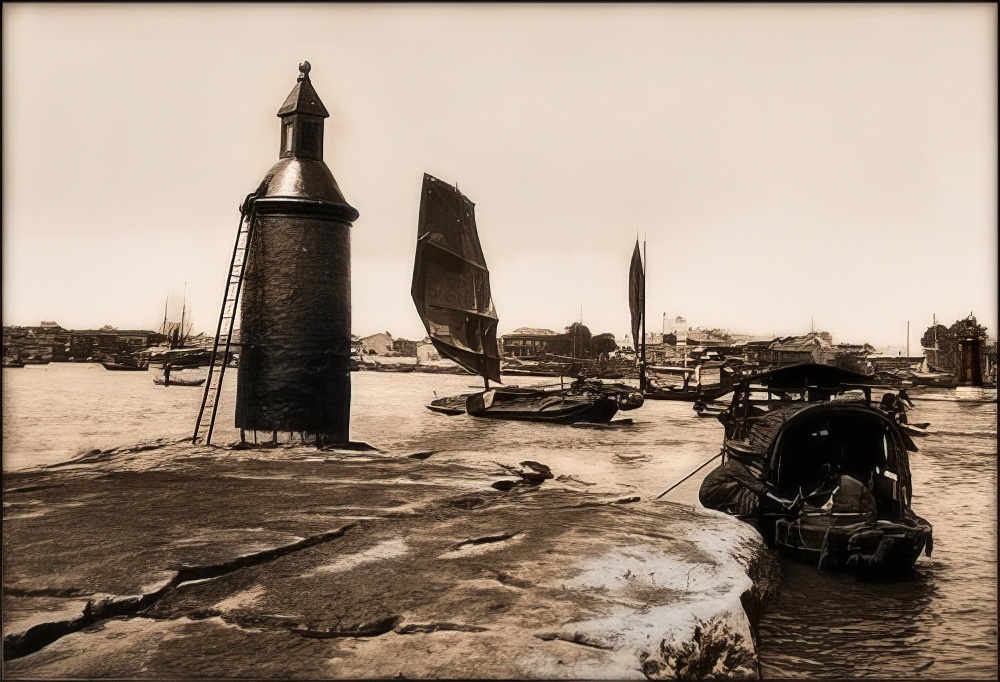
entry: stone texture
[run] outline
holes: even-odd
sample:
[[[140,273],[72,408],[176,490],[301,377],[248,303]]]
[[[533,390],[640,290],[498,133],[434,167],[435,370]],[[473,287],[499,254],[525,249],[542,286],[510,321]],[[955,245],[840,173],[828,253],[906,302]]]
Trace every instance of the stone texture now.
[[[752,529],[725,515],[668,502],[612,497],[561,482],[575,472],[558,472],[538,485],[526,480],[504,492],[490,486],[522,463],[472,464],[451,453],[432,453],[419,460],[402,453],[327,451],[304,447],[251,450],[163,443],[88,455],[70,466],[5,475],[4,592],[5,677],[33,677],[186,677],[195,676],[309,678],[377,677],[530,678],[757,677],[752,618],[775,584],[771,557]]]

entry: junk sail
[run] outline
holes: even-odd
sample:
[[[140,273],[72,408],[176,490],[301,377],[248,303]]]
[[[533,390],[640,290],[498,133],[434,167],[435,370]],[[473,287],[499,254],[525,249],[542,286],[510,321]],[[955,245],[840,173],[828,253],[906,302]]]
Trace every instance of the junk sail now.
[[[639,243],[637,238],[631,261],[629,276],[629,304],[631,316],[631,328],[634,348],[638,357],[640,352],[641,325],[644,314],[644,297],[645,291],[644,270],[640,253]]]
[[[500,383],[500,361],[496,335],[498,320],[492,301],[488,272],[479,239],[474,214],[474,204],[457,189],[425,173],[422,186],[416,252],[411,292],[417,311],[435,348],[442,354],[471,372]]]

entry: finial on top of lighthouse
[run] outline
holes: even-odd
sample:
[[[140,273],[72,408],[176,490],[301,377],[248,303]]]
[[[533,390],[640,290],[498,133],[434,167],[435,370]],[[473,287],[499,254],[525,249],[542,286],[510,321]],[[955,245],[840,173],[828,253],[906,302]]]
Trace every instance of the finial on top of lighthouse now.
[[[298,68],[300,72],[295,85],[276,115],[282,117],[297,114],[327,118],[329,114],[322,103],[311,82],[309,75],[312,67],[308,61],[303,61]]]

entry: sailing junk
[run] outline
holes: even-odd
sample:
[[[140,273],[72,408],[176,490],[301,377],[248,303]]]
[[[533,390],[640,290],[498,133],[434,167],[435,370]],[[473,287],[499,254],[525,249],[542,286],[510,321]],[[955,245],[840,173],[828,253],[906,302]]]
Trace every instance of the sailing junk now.
[[[323,159],[323,120],[329,115],[310,82],[308,61],[303,64],[296,84],[277,114],[281,121],[280,160],[269,170],[250,205],[251,235],[242,289],[241,342],[235,426],[271,441],[294,437],[322,443],[349,443],[351,322],[350,295],[350,227],[359,212],[348,204]]]
[[[452,415],[461,413],[461,397],[465,398],[465,411],[474,416],[507,419],[557,422],[608,422],[619,409],[619,401],[628,401],[628,395],[604,395],[598,382],[578,381],[567,391],[520,388],[489,388],[489,380],[500,382],[500,356],[496,336],[498,320],[491,296],[489,277],[476,226],[473,203],[456,188],[425,173],[423,179],[414,270],[411,294],[417,310],[432,342],[439,352],[485,380],[486,391],[440,399],[429,407]]]

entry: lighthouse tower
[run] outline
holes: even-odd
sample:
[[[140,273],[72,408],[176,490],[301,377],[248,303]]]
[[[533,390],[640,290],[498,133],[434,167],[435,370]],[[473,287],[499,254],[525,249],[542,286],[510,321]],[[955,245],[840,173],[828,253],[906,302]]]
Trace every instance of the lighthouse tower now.
[[[266,175],[248,206],[254,231],[247,248],[241,303],[241,347],[237,391],[236,424],[244,441],[261,443],[308,442],[323,445],[349,443],[351,321],[350,258],[350,227],[360,214],[348,203],[323,159],[324,120],[329,115],[310,81],[310,63],[303,62],[295,85],[276,115],[281,119],[279,160]]]

